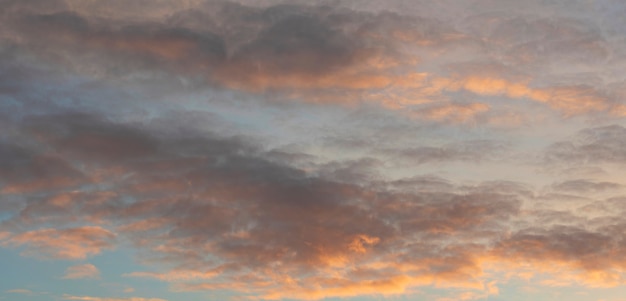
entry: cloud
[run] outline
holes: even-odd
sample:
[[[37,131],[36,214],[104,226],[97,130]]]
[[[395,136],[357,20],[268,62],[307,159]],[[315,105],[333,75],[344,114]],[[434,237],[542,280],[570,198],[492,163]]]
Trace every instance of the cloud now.
[[[604,191],[609,190],[619,189],[622,185],[617,183],[607,182],[596,182],[583,179],[573,180],[558,183],[551,186],[558,190],[582,193],[589,192],[600,192]]]
[[[55,259],[62,259],[73,260],[84,259],[89,256],[96,255],[106,249],[112,249],[114,245],[115,234],[103,228],[95,226],[83,226],[85,227],[67,228],[45,228],[16,234],[1,243],[5,246],[26,246],[26,250],[22,254],[31,256]]]
[[[526,269],[520,266],[519,262],[526,262],[531,270],[526,271],[529,275],[536,276],[547,274],[549,278],[541,283],[550,286],[562,286],[581,285],[589,287],[615,287],[623,284],[625,268],[620,255],[623,251],[618,242],[621,238],[604,229],[587,230],[577,226],[555,226],[548,228],[529,228],[515,233],[498,244],[494,251],[501,261],[510,265],[509,269],[521,272]]]
[[[457,104],[451,103],[453,104],[439,104],[419,110],[417,110],[411,114],[414,117],[436,120],[437,121],[446,121],[454,123],[466,123],[470,121],[475,120],[477,116],[488,111],[489,111],[489,106],[485,104],[481,103]]]
[[[543,57],[570,67],[575,62],[591,62],[581,70],[572,70],[573,74],[594,72],[606,62],[611,45],[602,35],[601,29],[567,16],[537,19],[521,14],[480,13],[461,17],[459,26],[454,26],[434,18],[439,8],[423,3],[419,5],[424,11],[431,11],[431,17],[411,10],[395,12],[392,5],[387,12],[365,9],[371,5],[327,4],[242,4],[224,1],[196,1],[187,3],[153,4],[150,9],[138,11],[120,3],[96,4],[54,4],[40,9],[28,4],[11,4],[14,14],[6,17],[6,40],[23,52],[30,53],[38,60],[19,64],[15,69],[29,77],[33,65],[52,65],[65,73],[123,86],[133,83],[161,88],[165,92],[195,88],[217,88],[252,93],[272,102],[285,100],[346,106],[374,104],[420,120],[448,123],[487,123],[493,125],[518,124],[533,114],[522,104],[509,104],[519,98],[545,104],[565,117],[602,114],[616,118],[623,115],[624,109],[614,94],[600,85],[589,84],[587,78],[562,79],[562,74],[535,78],[536,74],[549,74]],[[32,90],[10,84],[13,93],[27,94]],[[480,100],[485,97],[508,97],[506,102],[487,102]],[[507,112],[518,117],[518,121],[497,117]],[[501,66],[497,73],[484,66]],[[461,55],[449,49],[460,49]]]
[[[80,279],[95,278],[99,278],[100,273],[98,269],[94,265],[90,264],[85,264],[81,265],[77,265],[73,266],[67,268],[63,279]]]
[[[438,78],[440,92],[447,91],[465,91],[484,96],[505,96],[512,99],[520,98],[546,104],[557,111],[569,116],[598,112],[605,112],[619,116],[621,108],[618,104],[614,103],[610,97],[591,86],[581,84],[575,85],[550,85],[543,87],[534,87],[526,80],[520,80],[516,81],[507,79],[506,72],[491,75],[481,74],[482,70],[469,70],[475,74],[457,75],[447,78]],[[465,114],[474,111],[483,112],[487,110],[488,106],[484,104],[473,104],[474,109]]]
[[[32,295],[37,294],[32,291],[27,289],[12,289],[5,291],[6,293],[19,294]]]
[[[0,148],[2,172],[0,170],[0,181],[4,184],[1,191],[4,193],[16,194],[40,190],[49,190],[62,187],[64,188],[80,183],[82,179],[81,173],[68,163],[57,156],[51,154],[39,153],[33,151],[15,144],[9,144],[1,143]]]
[[[622,185],[608,174],[626,160],[626,131],[621,125],[590,127],[569,138],[554,138],[574,125],[616,123],[625,111],[620,96],[623,53],[616,22],[590,22],[584,13],[559,2],[540,8],[536,2],[480,5],[419,1],[407,5],[354,2],[298,3],[198,1],[125,2],[116,1],[5,1],[0,4],[0,40],[6,47],[0,49],[0,150],[0,245],[43,259],[84,260],[116,248],[132,248],[140,267],[123,275],[168,283],[174,291],[225,290],[242,298],[278,300],[409,294],[421,286],[455,290],[457,299],[478,299],[498,293],[493,279],[529,278],[540,285],[606,287],[624,284]],[[613,167],[604,174],[548,174],[527,162],[543,144],[550,146],[538,155],[542,165],[597,171],[594,166]],[[97,278],[99,269],[89,263],[67,267],[64,279]],[[155,301],[161,299],[100,297],[64,295],[65,300],[108,301]]]
[[[89,16],[62,10],[56,13],[20,15],[14,22],[18,34],[26,38],[31,49],[40,43],[48,43],[48,55],[55,56],[59,48],[78,53],[87,51],[98,55],[101,60],[108,60],[121,70],[136,71],[124,66],[124,61],[139,69],[155,65],[167,70],[184,74],[203,74],[207,79],[230,87],[248,90],[330,88],[362,89],[388,85],[392,79],[380,73],[380,68],[398,63],[384,48],[369,46],[383,37],[369,32],[383,29],[376,23],[369,22],[368,18],[375,18],[383,22],[399,22],[386,15],[379,16],[342,9],[328,11],[328,7],[281,5],[264,8],[245,7],[235,3],[217,2],[210,9],[224,12],[216,15],[209,11],[199,8],[192,12],[183,12],[171,18],[184,19],[184,15],[191,13],[201,15],[213,21],[202,31],[171,20],[163,24],[140,23],[118,28],[90,20]],[[227,30],[215,25],[227,16],[231,29]],[[52,34],[63,39],[49,39]]]
[[[383,149],[379,151],[384,154],[408,162],[412,162],[417,164],[421,164],[435,162],[452,162],[456,161],[471,162],[476,162],[487,159],[493,159],[508,148],[507,144],[499,141],[483,140],[475,140],[473,141],[466,141],[454,143],[438,147],[434,146],[425,146],[413,148],[405,147],[398,149]]]
[[[68,115],[62,120],[55,120],[55,117],[45,116],[23,120],[25,130],[44,142],[48,143],[66,158],[76,159],[96,163],[100,161],[110,162],[115,161],[121,163],[148,155],[154,150],[155,143],[151,137],[130,129],[118,127],[114,124],[107,124],[108,121],[97,117],[84,114]]]
[[[386,182],[378,178],[367,178],[369,162],[321,165],[319,171],[298,169],[280,160],[284,153],[270,152],[245,140],[214,135],[188,136],[153,130],[154,126],[118,123],[93,115],[60,115],[24,120],[23,128],[57,150],[58,155],[80,161],[86,176],[118,164],[125,181],[117,181],[117,173],[98,177],[126,198],[123,202],[118,196],[93,198],[104,192],[94,189],[31,200],[11,222],[32,227],[37,216],[58,215],[57,222],[62,222],[64,212],[82,215],[81,223],[103,222],[116,224],[116,234],[98,226],[84,226],[76,228],[46,228],[11,234],[3,243],[8,246],[26,246],[25,254],[51,258],[83,259],[114,247],[116,240],[126,240],[138,249],[141,262],[158,267],[154,272],[130,272],[125,276],[149,278],[171,283],[176,290],[232,290],[247,296],[260,295],[267,299],[295,298],[310,299],[356,296],[366,292],[386,295],[403,293],[415,286],[431,285],[479,290],[484,289],[491,262],[509,263],[522,258],[542,271],[547,263],[556,262],[577,273],[573,279],[554,277],[567,284],[574,280],[594,287],[593,277],[612,277],[608,270],[622,268],[617,255],[608,258],[602,254],[619,254],[615,239],[604,231],[620,225],[609,219],[589,230],[580,224],[586,221],[577,210],[551,212],[540,208],[529,219],[521,209],[523,200],[532,200],[533,194],[524,185],[513,183],[486,183],[470,186],[459,186],[443,178],[421,177]],[[434,158],[427,147],[412,155],[425,154],[427,161],[473,160],[502,147],[489,141],[471,141],[442,148]],[[579,180],[555,184],[554,189],[571,191],[573,186],[589,191],[610,185]],[[115,145],[116,150],[102,155],[75,138],[83,135],[96,136],[100,145]],[[592,130],[592,137],[614,137],[615,130]],[[134,141],[123,146],[114,143],[125,139]],[[83,198],[97,201],[82,203]],[[365,163],[366,170],[356,168]]]
[[[166,301],[165,299],[155,298],[146,298],[136,297],[114,298],[99,297],[85,296],[76,296],[65,294],[61,297],[65,300],[69,300],[92,301]]]
[[[535,229],[531,228],[515,233],[508,239],[502,242],[503,245],[507,245],[505,249],[513,255],[518,252],[533,259],[540,260],[552,259],[573,260],[580,260],[581,263],[587,264],[591,264],[590,259],[600,254],[608,247],[612,240],[609,236],[575,227],[570,227],[558,226],[551,229]]]
[[[84,259],[112,248],[123,239],[139,250],[139,259],[146,264],[158,263],[159,272],[133,272],[127,276],[152,278],[176,284],[177,289],[229,289],[244,294],[260,294],[272,298],[316,298],[359,295],[367,286],[383,294],[398,294],[415,285],[442,283],[452,286],[480,286],[472,273],[481,270],[473,260],[471,252],[461,251],[465,244],[437,251],[437,240],[449,236],[474,236],[489,240],[520,208],[519,196],[487,186],[470,191],[451,185],[430,185],[431,191],[414,190],[409,186],[396,185],[389,191],[384,184],[361,186],[371,180],[342,170],[345,166],[341,164],[324,165],[319,172],[301,170],[279,160],[281,153],[269,153],[245,140],[214,135],[188,136],[152,130],[150,126],[117,123],[94,115],[68,114],[24,119],[22,128],[56,151],[61,158],[72,159],[96,185],[76,192],[33,197],[20,212],[10,219],[13,231],[19,231],[17,225],[35,227],[48,216],[56,216],[57,228],[43,228],[12,234],[4,245],[27,247],[23,254],[47,258]],[[94,270],[84,265],[68,268],[68,275],[78,276]],[[89,225],[95,222],[117,225],[115,233],[100,226]],[[345,280],[359,269],[360,280]],[[481,253],[487,246],[477,245],[469,248]],[[101,173],[113,167],[120,169],[117,173]],[[86,224],[79,227],[61,227],[72,223]],[[105,191],[115,190],[117,195],[107,196]],[[279,297],[270,291],[284,291]],[[332,278],[326,274],[334,270]]]
[[[4,291],[4,292],[8,294],[21,295],[32,298],[33,297],[49,295],[49,293],[47,292],[35,291],[28,289],[18,288],[16,289],[11,289]]]
[[[623,151],[625,146],[623,141],[626,136],[626,129],[619,125],[610,125],[601,127],[591,128],[579,131],[571,140],[565,141],[557,142],[549,146],[545,153],[545,159],[549,162],[564,164],[583,164],[606,163],[622,163],[626,161],[626,152]]]
[[[605,60],[608,55],[607,50],[608,46],[601,33],[600,29],[583,21],[568,17],[554,16],[547,18],[536,15],[484,13],[473,17],[468,26],[498,47],[506,55],[506,59],[518,63],[543,64],[587,64],[597,61]],[[588,62],[581,61],[581,58],[592,59]]]
[[[134,272],[122,275],[127,277],[150,278],[168,282],[186,282],[196,280],[207,280],[215,277],[219,275],[219,271],[209,271],[205,272],[197,270],[189,269],[191,270],[172,270],[165,273],[143,272]]]
[[[172,124],[167,132],[152,121],[140,124],[116,122],[95,114],[65,114],[24,118],[16,128],[52,150],[60,160],[70,160],[80,167],[89,188],[76,187],[78,191],[43,194],[38,191],[26,192],[30,199],[2,224],[11,233],[3,242],[4,246],[25,247],[24,255],[48,258],[80,260],[99,254],[123,241],[137,249],[140,262],[154,267],[154,271],[126,273],[128,277],[150,278],[170,283],[175,290],[231,290],[243,296],[262,296],[267,299],[295,298],[308,299],[357,296],[366,293],[386,295],[402,294],[417,286],[454,287],[479,293],[485,289],[493,262],[507,264],[523,259],[539,268],[555,261],[580,274],[581,284],[596,285],[592,277],[611,277],[610,269],[622,269],[614,239],[607,231],[616,232],[621,226],[608,218],[591,230],[577,223],[586,219],[572,219],[573,225],[559,226],[554,223],[559,217],[547,211],[536,212],[537,220],[530,219],[522,209],[525,201],[532,200],[533,194],[523,184],[499,182],[461,186],[441,177],[418,177],[389,181],[367,177],[369,160],[311,166],[311,171],[292,166],[291,154],[270,151],[241,137],[223,137],[218,134],[177,131]],[[441,157],[419,149],[429,161],[473,160],[501,148],[501,144],[481,140],[448,145],[440,150]],[[91,267],[82,265],[69,268],[67,275],[92,275]],[[592,137],[614,137],[615,130],[593,131]],[[93,224],[114,225],[115,232]],[[57,227],[41,227],[52,220]],[[95,297],[71,297],[88,301]],[[559,216],[579,214],[572,210]]]

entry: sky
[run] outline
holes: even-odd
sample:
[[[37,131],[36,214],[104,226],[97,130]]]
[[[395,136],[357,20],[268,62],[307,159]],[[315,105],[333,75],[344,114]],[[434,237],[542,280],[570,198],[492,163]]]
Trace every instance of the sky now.
[[[624,301],[626,294],[626,16],[626,2],[619,0],[310,0],[214,0],[0,0],[0,301],[52,301],[350,300],[519,301],[523,300]]]

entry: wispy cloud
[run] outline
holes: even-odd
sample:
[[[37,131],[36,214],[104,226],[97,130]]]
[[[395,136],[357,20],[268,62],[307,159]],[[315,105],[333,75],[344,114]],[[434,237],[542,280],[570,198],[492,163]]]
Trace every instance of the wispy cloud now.
[[[91,264],[83,264],[81,265],[77,265],[68,267],[64,276],[63,275],[63,279],[82,279],[95,278],[99,278],[100,273],[97,267]]]
[[[100,297],[84,296],[74,296],[72,295],[64,294],[62,298],[65,300],[71,300],[92,301],[166,301],[165,299],[155,298],[142,298],[138,297],[118,298],[104,298]]]
[[[18,294],[34,295],[35,293],[33,291],[26,289],[11,289],[6,291],[7,293]]]
[[[111,249],[114,245],[115,234],[105,229],[95,226],[85,226],[74,228],[45,228],[17,234],[2,242],[3,246],[26,246],[26,250],[22,254],[31,256],[58,259],[84,259],[92,255],[98,254],[104,249]]]

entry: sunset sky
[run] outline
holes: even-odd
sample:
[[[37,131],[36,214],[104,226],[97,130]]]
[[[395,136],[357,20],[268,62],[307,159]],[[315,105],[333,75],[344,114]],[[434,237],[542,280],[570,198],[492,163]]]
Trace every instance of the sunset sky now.
[[[620,0],[275,0],[0,0],[0,301],[54,301],[355,300],[626,301],[626,1]]]

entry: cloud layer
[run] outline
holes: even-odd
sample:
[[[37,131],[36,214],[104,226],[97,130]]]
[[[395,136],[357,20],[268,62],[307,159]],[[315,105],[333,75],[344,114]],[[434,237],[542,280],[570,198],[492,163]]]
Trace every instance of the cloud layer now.
[[[501,287],[521,279],[538,288],[576,286],[588,288],[621,287],[624,283],[624,174],[626,130],[623,125],[626,51],[620,18],[612,13],[619,3],[478,1],[466,5],[447,1],[392,1],[387,8],[368,1],[283,2],[169,1],[0,1],[0,147],[0,247],[23,256],[68,264],[61,279],[106,281],[108,276],[94,260],[131,250],[138,265],[117,274],[125,280],[167,284],[170,292],[224,292],[243,299],[270,300],[422,294],[424,298],[484,299],[506,294]],[[161,301],[165,299],[63,292],[54,295],[57,299],[96,301]]]

